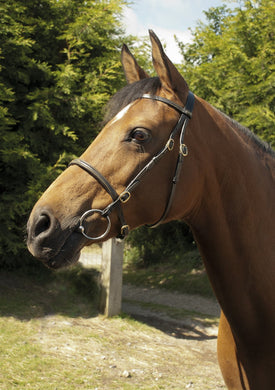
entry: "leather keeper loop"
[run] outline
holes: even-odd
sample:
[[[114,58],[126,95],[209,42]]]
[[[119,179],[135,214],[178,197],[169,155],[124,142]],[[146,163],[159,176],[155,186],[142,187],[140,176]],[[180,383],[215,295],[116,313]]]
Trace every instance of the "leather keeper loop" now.
[[[174,139],[170,138],[166,144],[166,146],[168,150],[168,151],[172,151],[174,147],[174,142],[175,144]]]
[[[124,237],[128,235],[129,231],[129,225],[123,225],[121,228],[121,236]]]
[[[186,157],[188,154],[188,149],[187,145],[183,144],[181,144],[180,147],[180,152],[182,155],[182,156]]]
[[[119,197],[119,198],[122,203],[126,203],[130,198],[131,197],[131,193],[128,191],[124,191],[126,192],[121,193]]]

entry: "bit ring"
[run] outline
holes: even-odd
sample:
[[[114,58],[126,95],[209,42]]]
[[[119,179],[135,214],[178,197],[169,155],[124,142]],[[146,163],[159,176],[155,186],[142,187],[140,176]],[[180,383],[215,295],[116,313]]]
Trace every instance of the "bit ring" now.
[[[82,235],[86,238],[90,240],[94,240],[94,241],[105,238],[109,232],[111,227],[111,221],[109,216],[105,214],[105,216],[103,210],[97,209],[92,209],[87,211],[81,216],[81,217],[79,221],[79,225],[78,229]],[[83,223],[87,217],[92,215],[94,214],[97,213],[106,218],[108,225],[107,223],[107,227],[104,233],[98,236],[94,237],[89,236],[86,232],[85,234],[85,228],[83,225]]]

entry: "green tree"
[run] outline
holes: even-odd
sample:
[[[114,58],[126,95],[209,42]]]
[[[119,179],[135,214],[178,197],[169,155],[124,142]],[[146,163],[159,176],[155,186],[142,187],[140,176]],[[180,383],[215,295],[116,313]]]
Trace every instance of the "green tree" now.
[[[138,267],[146,267],[152,264],[164,262],[168,260],[178,261],[179,257],[177,255],[194,249],[195,247],[193,236],[189,227],[183,221],[176,221],[159,226],[154,229],[143,226],[131,232],[126,242],[130,245],[130,249],[127,255],[128,261]]]
[[[275,85],[274,60],[275,48],[275,36],[274,32],[275,16],[275,4],[273,0],[239,0],[238,7],[232,10],[224,5],[216,8],[211,8],[205,12],[207,19],[206,24],[200,23],[193,32],[193,42],[186,45],[179,43],[183,57],[182,71],[185,75],[192,89],[199,95],[256,133],[272,145],[275,141],[274,127]]]
[[[183,63],[178,66],[191,88],[194,92],[256,133],[265,140],[274,145],[275,141],[274,124],[275,85],[274,62],[274,43],[275,5],[274,0],[240,0],[236,9],[229,8],[225,5],[205,11],[207,20],[205,24],[200,22],[193,32],[193,42],[185,45],[178,41],[183,58]],[[176,256],[175,251],[190,250],[192,246],[192,236],[184,224],[178,223],[164,225],[152,230],[142,228],[130,234],[130,244],[135,248],[132,252],[134,257],[133,261],[146,265],[150,263],[159,262],[163,259]]]
[[[1,172],[0,185],[0,266],[18,265],[25,250],[23,232],[29,212],[35,200],[74,154],[79,154],[96,135],[103,105],[121,85],[123,79],[120,62],[119,49],[122,45],[123,35],[119,20],[126,0],[0,0],[0,138],[0,168]]]

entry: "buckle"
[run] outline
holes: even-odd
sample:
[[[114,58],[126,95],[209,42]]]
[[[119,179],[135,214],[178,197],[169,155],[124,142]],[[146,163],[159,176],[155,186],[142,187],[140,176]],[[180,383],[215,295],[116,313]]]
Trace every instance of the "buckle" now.
[[[123,225],[121,228],[121,236],[124,237],[127,235],[128,235],[129,231],[129,225]]]
[[[119,198],[122,203],[126,203],[130,198],[131,197],[131,193],[129,191],[125,191],[121,193],[119,197]]]
[[[181,144],[180,147],[180,152],[184,157],[188,155],[188,149],[187,145],[183,144]]]
[[[168,151],[172,151],[174,147],[174,143],[175,143],[173,138],[169,138],[169,139],[166,144],[166,149],[167,147]]]

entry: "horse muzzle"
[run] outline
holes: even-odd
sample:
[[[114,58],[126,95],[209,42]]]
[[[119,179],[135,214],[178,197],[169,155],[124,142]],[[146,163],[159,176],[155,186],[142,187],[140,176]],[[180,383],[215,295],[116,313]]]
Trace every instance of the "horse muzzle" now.
[[[31,215],[27,225],[27,245],[29,250],[32,255],[41,261],[47,266],[55,269],[67,266],[76,263],[80,255],[80,252],[84,245],[83,241],[83,236],[77,231],[76,226],[77,222],[73,222],[71,227],[62,228],[59,222],[50,209],[37,207]]]

